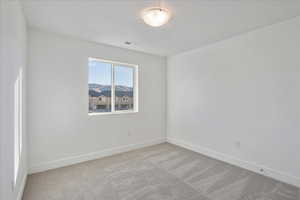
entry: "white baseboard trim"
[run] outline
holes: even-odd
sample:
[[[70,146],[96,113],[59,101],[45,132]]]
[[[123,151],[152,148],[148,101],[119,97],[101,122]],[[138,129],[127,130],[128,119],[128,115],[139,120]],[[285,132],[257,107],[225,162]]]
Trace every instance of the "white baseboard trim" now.
[[[17,200],[22,200],[23,194],[25,189],[27,178],[27,174],[25,174],[22,179],[20,187],[20,190],[18,191]]]
[[[214,150],[206,148],[183,141],[171,138],[167,138],[167,142],[176,145],[193,151],[204,155],[224,162],[243,168],[265,176],[293,185],[297,187],[300,187],[300,178],[295,177],[288,175],[287,174],[273,169],[250,162],[233,157],[229,155],[214,151]],[[263,171],[260,170],[263,169]]]
[[[141,143],[127,145],[119,147],[107,149],[80,155],[65,158],[48,162],[38,164],[30,167],[29,170],[29,174],[32,174],[45,171],[52,169],[58,168],[75,164],[91,160],[93,160],[109,156],[116,154],[125,152],[133,150],[140,148],[149,146],[166,142],[166,138],[162,138],[158,139]]]

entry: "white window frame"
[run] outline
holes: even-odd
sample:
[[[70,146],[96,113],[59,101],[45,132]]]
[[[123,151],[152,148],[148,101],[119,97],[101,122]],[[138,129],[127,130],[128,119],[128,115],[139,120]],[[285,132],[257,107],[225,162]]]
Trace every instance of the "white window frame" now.
[[[125,63],[116,61],[114,61],[103,59],[93,57],[89,57],[88,59],[88,63],[91,61],[96,61],[111,64],[111,82],[111,111],[109,112],[102,112],[92,113],[88,112],[88,115],[92,116],[95,115],[103,115],[120,114],[124,114],[137,113],[139,108],[138,101],[138,65],[134,64]],[[115,66],[121,66],[126,67],[133,68],[133,109],[131,110],[115,110],[115,75],[116,77],[115,70]]]

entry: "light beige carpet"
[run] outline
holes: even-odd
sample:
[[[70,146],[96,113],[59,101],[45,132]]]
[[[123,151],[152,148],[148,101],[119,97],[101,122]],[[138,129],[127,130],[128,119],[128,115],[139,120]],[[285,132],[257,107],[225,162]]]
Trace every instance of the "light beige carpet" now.
[[[225,163],[218,161],[179,147],[165,143],[109,157],[32,175],[30,175],[24,192],[23,200],[296,200],[298,192],[297,188]]]

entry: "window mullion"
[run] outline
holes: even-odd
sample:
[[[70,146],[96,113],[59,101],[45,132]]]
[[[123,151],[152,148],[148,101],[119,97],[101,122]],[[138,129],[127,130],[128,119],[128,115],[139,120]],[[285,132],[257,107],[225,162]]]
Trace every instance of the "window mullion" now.
[[[112,71],[111,69],[112,73],[112,82],[111,86],[112,84],[111,93],[111,107],[112,105],[111,110],[111,112],[115,112],[115,66],[116,65],[112,64]]]

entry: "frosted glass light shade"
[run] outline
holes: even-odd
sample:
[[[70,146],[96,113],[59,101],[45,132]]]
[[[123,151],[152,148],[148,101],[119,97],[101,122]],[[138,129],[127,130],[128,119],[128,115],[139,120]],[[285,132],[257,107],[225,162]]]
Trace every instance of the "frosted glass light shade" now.
[[[163,25],[168,22],[171,16],[169,11],[168,10],[163,8],[156,7],[154,8],[150,8],[143,10],[142,15],[142,17],[145,23],[149,25],[154,27],[158,27]]]

